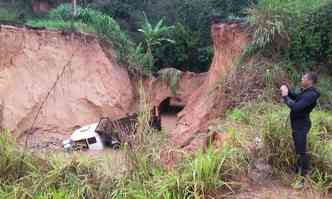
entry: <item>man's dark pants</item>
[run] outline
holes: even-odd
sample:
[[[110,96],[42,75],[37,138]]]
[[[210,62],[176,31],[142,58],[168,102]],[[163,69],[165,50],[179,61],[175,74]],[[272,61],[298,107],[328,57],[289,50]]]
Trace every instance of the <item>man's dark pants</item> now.
[[[306,151],[307,145],[307,136],[309,132],[311,127],[311,123],[309,119],[301,119],[297,120],[293,120],[291,123],[292,125],[293,135],[293,139],[297,156],[297,161],[296,170],[299,171],[302,176],[306,175],[309,168],[309,161],[308,156]]]

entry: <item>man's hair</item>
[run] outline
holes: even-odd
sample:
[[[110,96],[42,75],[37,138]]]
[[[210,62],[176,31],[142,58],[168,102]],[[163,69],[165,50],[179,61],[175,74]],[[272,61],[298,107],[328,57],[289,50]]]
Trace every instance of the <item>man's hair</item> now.
[[[214,16],[212,16],[211,19],[211,24],[213,25],[214,24],[218,24],[222,23],[221,17],[216,15]]]
[[[308,78],[314,83],[312,84],[316,84],[318,81],[318,74],[314,72],[309,72],[305,74],[309,77]]]

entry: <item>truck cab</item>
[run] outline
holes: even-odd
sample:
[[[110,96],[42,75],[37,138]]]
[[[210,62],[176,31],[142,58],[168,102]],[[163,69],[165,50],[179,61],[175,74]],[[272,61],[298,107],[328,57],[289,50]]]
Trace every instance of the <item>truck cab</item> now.
[[[93,150],[102,150],[104,149],[104,145],[102,139],[99,134],[95,132],[98,123],[92,123],[94,124],[87,125],[74,131],[70,138],[64,141],[63,142],[64,148],[67,150],[73,149],[74,150],[88,150],[86,149]]]
[[[138,114],[135,113],[122,118],[116,120],[112,120],[107,117],[100,118],[99,122],[84,126],[74,131],[70,138],[64,141],[63,140],[63,144],[65,151],[78,150],[103,150],[105,146],[108,146],[115,149],[119,149],[122,143],[126,143],[130,145],[135,136],[137,128],[137,123]],[[150,126],[160,130],[160,118],[154,114],[150,121]]]

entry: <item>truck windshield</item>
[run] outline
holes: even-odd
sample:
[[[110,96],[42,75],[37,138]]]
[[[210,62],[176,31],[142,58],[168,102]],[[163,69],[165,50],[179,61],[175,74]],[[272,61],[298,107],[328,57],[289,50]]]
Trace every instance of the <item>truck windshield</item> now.
[[[97,141],[95,137],[90,137],[92,138],[88,138],[87,141],[89,145],[97,143]]]

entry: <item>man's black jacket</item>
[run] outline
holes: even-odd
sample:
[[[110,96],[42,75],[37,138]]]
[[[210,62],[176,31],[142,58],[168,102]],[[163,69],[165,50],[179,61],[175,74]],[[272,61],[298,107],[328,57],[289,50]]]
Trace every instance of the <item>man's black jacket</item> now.
[[[314,87],[309,87],[311,88],[304,89],[298,94],[293,93],[295,92],[289,92],[288,96],[283,97],[285,102],[291,110],[290,117],[292,124],[293,127],[301,127],[304,125],[311,125],[310,122],[310,114],[312,110],[313,110],[317,103],[317,99],[319,98],[320,94],[318,90]]]

